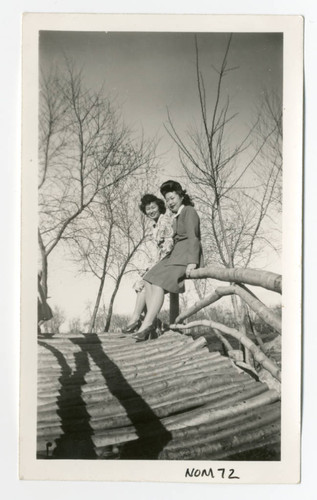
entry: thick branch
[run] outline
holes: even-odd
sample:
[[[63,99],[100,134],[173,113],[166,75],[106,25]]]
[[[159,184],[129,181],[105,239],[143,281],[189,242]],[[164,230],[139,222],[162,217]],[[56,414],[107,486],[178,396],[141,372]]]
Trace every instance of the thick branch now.
[[[277,333],[281,334],[281,319],[275,314],[264,304],[249,290],[245,287],[241,285],[234,285],[234,289],[236,294],[240,296],[244,301],[253,311],[257,313],[260,318],[264,320],[267,324],[273,327]]]
[[[206,307],[217,301],[224,296],[236,294],[261,318],[269,325],[275,329],[277,333],[281,334],[281,319],[276,315],[264,304],[249,290],[245,287],[240,285],[232,285],[227,287],[218,287],[212,294],[197,302],[192,306],[176,318],[175,323],[179,323]]]
[[[194,279],[211,278],[223,281],[239,283],[243,284],[244,283],[255,286],[259,286],[275,292],[282,293],[282,276],[272,272],[261,270],[246,268],[225,268],[207,267],[205,268],[195,269],[190,272],[190,278]]]
[[[230,286],[226,287],[218,287],[214,292],[203,299],[196,302],[191,307],[181,314],[175,319],[175,323],[180,323],[185,319],[196,313],[202,309],[206,307],[219,300],[221,297],[233,294],[235,291],[234,286]]]
[[[257,362],[264,368],[276,379],[281,383],[281,373],[279,368],[277,364],[273,361],[268,358],[259,347],[254,344],[247,336],[236,330],[232,328],[227,327],[219,323],[209,320],[198,320],[185,325],[170,325],[170,329],[186,329],[201,326],[211,327],[212,328],[217,329],[223,333],[232,336],[244,345],[252,354]]]

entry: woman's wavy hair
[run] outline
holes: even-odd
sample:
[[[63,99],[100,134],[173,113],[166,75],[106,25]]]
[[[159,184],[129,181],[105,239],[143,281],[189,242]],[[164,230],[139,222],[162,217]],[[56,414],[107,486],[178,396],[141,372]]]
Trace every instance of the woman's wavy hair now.
[[[143,195],[141,199],[141,203],[140,203],[139,207],[142,212],[142,213],[146,215],[146,206],[152,203],[156,203],[159,209],[160,214],[164,214],[166,211],[165,202],[161,199],[152,194],[148,194]]]
[[[172,192],[176,192],[179,196],[183,197],[183,199],[182,204],[187,205],[194,206],[194,204],[190,197],[187,193],[177,181],[169,180],[168,180],[161,185],[160,190],[161,194],[165,197],[167,193]]]

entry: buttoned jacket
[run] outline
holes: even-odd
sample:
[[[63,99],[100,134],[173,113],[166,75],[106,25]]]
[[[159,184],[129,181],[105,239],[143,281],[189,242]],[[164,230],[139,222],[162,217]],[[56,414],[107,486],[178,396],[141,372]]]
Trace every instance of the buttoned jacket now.
[[[175,218],[173,222],[174,236],[174,247],[168,259],[168,264],[177,265],[181,265],[196,264],[198,268],[203,266],[203,260],[200,231],[200,222],[199,217],[195,209],[187,204]]]

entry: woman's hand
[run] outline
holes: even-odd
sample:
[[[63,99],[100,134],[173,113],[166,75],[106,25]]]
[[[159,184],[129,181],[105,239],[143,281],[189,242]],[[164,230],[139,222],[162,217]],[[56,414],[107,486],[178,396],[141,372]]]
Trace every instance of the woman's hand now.
[[[185,274],[188,279],[190,276],[191,271],[195,269],[196,269],[197,265],[195,264],[188,264],[186,268],[186,270]]]
[[[136,292],[138,293],[142,291],[144,287],[145,282],[143,282],[145,281],[141,279],[139,280],[135,283],[133,287]]]

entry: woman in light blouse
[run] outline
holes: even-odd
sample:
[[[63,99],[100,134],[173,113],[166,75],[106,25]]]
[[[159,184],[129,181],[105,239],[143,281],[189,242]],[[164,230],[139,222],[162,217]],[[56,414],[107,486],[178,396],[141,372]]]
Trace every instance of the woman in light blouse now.
[[[171,217],[166,213],[166,209],[164,201],[152,194],[146,194],[141,198],[141,202],[139,208],[153,223],[151,228],[152,238],[156,248],[156,255],[148,264],[145,272],[151,267],[169,254],[173,247],[173,230]],[[146,304],[145,299],[145,283],[141,277],[135,284],[133,287],[137,293],[136,304],[128,325],[125,329],[122,330],[123,333],[133,333],[140,327],[141,321],[141,316],[145,309]]]

